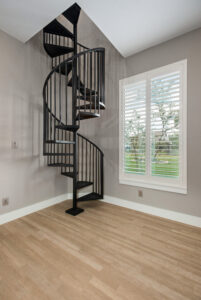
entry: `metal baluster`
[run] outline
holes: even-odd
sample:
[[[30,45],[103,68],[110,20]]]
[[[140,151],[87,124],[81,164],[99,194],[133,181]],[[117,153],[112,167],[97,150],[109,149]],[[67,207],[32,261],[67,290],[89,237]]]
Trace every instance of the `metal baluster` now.
[[[84,156],[83,149],[83,137],[82,140],[82,180],[83,182],[84,170],[84,163],[83,154]]]
[[[68,153],[70,154],[71,152],[71,146],[72,145],[68,144]],[[68,141],[72,140],[71,139],[70,136],[70,132],[68,132]],[[70,164],[71,158],[70,160],[70,155],[68,157],[68,164]],[[68,167],[68,171],[70,172],[70,167]]]
[[[93,193],[95,189],[95,183],[94,170],[95,165],[94,152],[94,145],[92,149],[93,149],[93,177],[92,175],[93,179]]]
[[[61,124],[61,63],[59,66],[59,118]]]
[[[49,92],[48,94],[49,87],[48,89],[49,85],[49,81],[48,79],[47,86],[47,95],[46,93],[47,97],[47,135],[48,141],[50,139],[49,134],[49,109],[48,111],[49,105]]]
[[[84,111],[86,111],[86,84],[87,86],[86,77],[86,52],[84,55],[84,103],[85,107]]]
[[[55,114],[54,123],[54,140],[56,140],[56,115],[57,111],[56,106],[57,105],[56,100],[56,71],[54,74],[54,116]]]
[[[100,56],[98,51],[97,56],[97,65],[98,63],[97,70],[97,99],[99,104],[101,100],[100,97]],[[98,112],[99,114],[99,111]]]
[[[50,140],[53,140],[52,133],[52,75],[49,80],[50,84],[49,85],[50,91],[49,89],[50,101]],[[51,142],[50,146],[51,144],[51,155],[53,151],[53,145]],[[52,154],[50,157],[50,161],[52,164]]]
[[[92,52],[90,52],[90,60],[89,64],[90,68],[90,111],[91,113],[92,105]]]
[[[100,195],[100,151],[98,151],[98,192]]]
[[[80,138],[79,135],[77,141],[78,139],[78,181],[80,178]]]
[[[87,166],[88,168],[87,161],[87,154],[88,156],[87,148],[87,144],[88,144],[86,139],[86,181],[88,181],[87,170],[88,169]]]
[[[80,61],[80,57],[78,57],[78,79],[79,77],[78,84],[78,89],[79,103],[79,111],[78,109],[79,114],[78,112],[79,118],[79,125],[80,123],[80,94],[81,96],[80,89],[80,80],[81,74]],[[76,100],[77,102],[77,99]]]
[[[98,151],[96,148],[96,194],[98,191]]]
[[[94,111],[96,114],[96,100],[97,96],[96,89],[96,52],[94,52],[94,89],[95,93],[94,98]]]
[[[103,103],[105,103],[105,50],[103,51],[102,60],[102,93]]]
[[[104,170],[103,159],[103,155],[101,152],[101,195],[103,199],[104,189]]]
[[[90,152],[89,157],[90,157],[89,168],[90,172],[89,173],[89,180],[91,183],[91,176],[92,170],[91,165],[92,167],[92,163],[91,160],[92,162],[91,155],[91,144],[90,142],[90,147],[89,154]]]
[[[68,72],[67,67],[67,61],[65,64],[65,92],[66,106],[66,117],[65,115],[66,121],[65,119],[66,123],[67,126],[67,109],[68,101],[67,97],[68,93],[67,94],[68,90],[67,88],[68,86],[68,74],[67,76]]]

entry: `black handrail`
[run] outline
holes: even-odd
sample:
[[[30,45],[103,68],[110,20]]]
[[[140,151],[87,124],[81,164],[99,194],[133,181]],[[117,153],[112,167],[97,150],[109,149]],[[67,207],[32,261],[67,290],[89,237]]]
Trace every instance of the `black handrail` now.
[[[95,52],[100,52],[104,53],[105,51],[105,49],[100,47],[98,48],[88,49],[79,53],[78,54],[71,57],[65,60],[53,68],[50,72],[46,78],[45,82],[44,83],[43,90],[44,92],[44,88],[47,83],[48,80],[52,74],[53,73],[57,70],[58,70],[59,66],[62,67],[65,63],[72,62],[73,62],[73,60],[86,53]]]
[[[61,124],[65,124],[62,121],[62,116],[61,112],[62,108],[61,103],[62,96],[61,93],[65,94],[66,102],[65,106],[66,110],[65,117],[66,115],[66,125],[67,123],[67,118],[68,92],[67,87],[69,83],[67,79],[69,72],[73,69],[74,65],[74,61],[77,61],[78,72],[77,72],[79,80],[72,82],[72,86],[74,86],[74,97],[72,98],[78,97],[75,101],[74,114],[72,120],[76,119],[75,111],[78,117],[76,122],[80,123],[80,115],[82,114],[83,110],[95,115],[95,116],[99,116],[100,110],[100,105],[104,106],[104,78],[101,78],[101,74],[103,66],[104,60],[104,48],[95,48],[91,49],[88,49],[77,54],[69,58],[62,62],[51,70],[46,79],[43,88],[44,108],[46,112],[45,116],[47,116],[47,121],[50,121],[51,132],[52,134],[52,117]],[[62,91],[63,87],[61,84],[61,74],[65,75],[66,85],[65,83],[66,88]],[[57,107],[56,99],[56,95],[57,91],[59,94],[59,107]],[[93,81],[94,91],[92,95],[92,83]],[[83,78],[84,84],[80,84]],[[92,53],[93,55],[93,66],[92,63]],[[78,95],[76,96],[75,92],[77,90]],[[52,106],[54,106],[54,111],[53,113]],[[52,96],[52,92],[54,92],[54,97]],[[48,127],[46,133],[49,133]],[[81,64],[83,69],[81,71]],[[75,91],[75,84],[77,86]],[[44,125],[50,123],[46,122]],[[57,79],[59,79],[59,84],[57,80]],[[54,104],[52,98],[54,98]],[[87,64],[84,62],[87,61]]]
[[[88,142],[90,143],[100,151],[103,156],[104,156],[104,154],[100,148],[94,143],[84,136],[78,133],[77,134],[77,135],[84,139]]]

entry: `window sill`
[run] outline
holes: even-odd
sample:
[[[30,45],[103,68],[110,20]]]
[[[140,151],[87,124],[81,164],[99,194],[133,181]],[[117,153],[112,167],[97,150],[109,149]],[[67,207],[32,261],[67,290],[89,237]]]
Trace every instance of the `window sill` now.
[[[134,186],[138,187],[142,187],[152,189],[164,191],[168,192],[172,192],[182,194],[187,194],[187,187],[181,186],[166,185],[157,183],[151,183],[143,181],[137,181],[125,179],[119,179],[119,183],[122,184]]]

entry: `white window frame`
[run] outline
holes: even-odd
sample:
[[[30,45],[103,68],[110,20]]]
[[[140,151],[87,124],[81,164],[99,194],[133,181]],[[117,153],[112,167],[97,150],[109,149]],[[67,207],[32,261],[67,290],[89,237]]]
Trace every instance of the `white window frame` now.
[[[164,66],[147,72],[136,75],[123,79],[119,81],[119,183],[129,185],[148,188],[184,194],[187,194],[187,59],[181,61]],[[125,105],[124,92],[124,87],[127,85],[132,84],[141,80],[147,80],[147,108],[150,109],[150,82],[151,78],[173,72],[181,70],[181,80],[180,115],[180,137],[179,172],[180,175],[178,179],[176,178],[166,178],[158,176],[130,174],[124,172],[124,109]],[[146,168],[150,171],[150,150],[147,149],[150,149],[150,115],[148,112],[147,124],[146,126],[147,130],[147,134],[149,137],[145,141],[149,141],[146,147],[146,163],[147,161]]]

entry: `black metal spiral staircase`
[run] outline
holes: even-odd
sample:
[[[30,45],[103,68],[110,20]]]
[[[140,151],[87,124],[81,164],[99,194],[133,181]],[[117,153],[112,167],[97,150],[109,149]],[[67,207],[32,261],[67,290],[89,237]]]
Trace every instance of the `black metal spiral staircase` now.
[[[84,210],[77,207],[77,202],[81,201],[103,199],[103,153],[98,146],[82,135],[78,133],[80,126],[80,121],[100,116],[100,111],[105,109],[105,98],[104,94],[105,86],[105,52],[104,48],[100,48],[90,49],[82,45],[77,42],[77,25],[80,13],[80,8],[76,3],[63,13],[63,18],[66,18],[73,26],[73,33],[68,30],[61,22],[56,19],[44,28],[43,33],[43,43],[46,51],[52,60],[52,69],[45,81],[43,89],[44,126],[43,147],[43,154],[47,156],[48,166],[61,168],[61,174],[73,179],[73,207],[65,212],[75,216]],[[77,191],[82,188],[88,186],[92,186],[92,192],[77,199]]]

